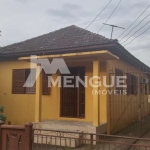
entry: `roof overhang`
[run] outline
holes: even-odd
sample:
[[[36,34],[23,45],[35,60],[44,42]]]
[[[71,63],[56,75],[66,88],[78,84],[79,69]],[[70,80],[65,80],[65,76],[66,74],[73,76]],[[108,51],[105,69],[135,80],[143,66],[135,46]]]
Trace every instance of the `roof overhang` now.
[[[30,61],[30,60],[35,58],[38,59],[43,59],[45,58],[50,59],[57,58],[72,59],[77,59],[75,58],[79,59],[77,58],[88,59],[86,58],[90,59],[88,58],[92,59],[97,58],[100,60],[116,60],[120,58],[118,57],[107,50],[100,50],[102,51],[98,51],[84,52],[69,53],[63,54],[56,54],[48,55],[36,56],[20,57],[19,56],[18,60],[25,61]]]

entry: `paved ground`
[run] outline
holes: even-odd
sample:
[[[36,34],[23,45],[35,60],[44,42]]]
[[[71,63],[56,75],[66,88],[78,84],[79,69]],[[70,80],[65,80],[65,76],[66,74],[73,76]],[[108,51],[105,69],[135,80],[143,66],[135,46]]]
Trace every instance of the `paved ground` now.
[[[129,139],[117,138],[109,138],[105,139],[101,137],[101,142],[94,146],[93,149],[96,150],[150,150],[150,141],[138,140]],[[150,139],[150,116],[148,116],[144,118],[142,122],[136,122],[127,127],[121,131],[117,133],[117,135],[122,136],[135,137],[139,137],[146,138]],[[73,149],[80,150],[90,150],[90,146],[88,145],[85,146],[85,145],[82,146],[77,148],[61,147],[62,148],[49,145],[34,145],[34,150],[69,150]],[[126,143],[130,143],[129,145],[125,145],[125,142]],[[142,145],[141,147],[139,146]],[[122,144],[123,142],[124,144]],[[103,140],[105,141],[102,141]],[[132,146],[133,145],[135,146]]]

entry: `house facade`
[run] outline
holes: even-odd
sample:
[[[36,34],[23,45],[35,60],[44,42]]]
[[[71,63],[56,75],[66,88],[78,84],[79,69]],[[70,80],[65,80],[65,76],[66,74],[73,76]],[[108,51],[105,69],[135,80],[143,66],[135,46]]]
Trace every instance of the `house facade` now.
[[[4,105],[7,118],[6,124],[8,121],[12,124],[23,124],[27,122],[39,122],[47,120],[62,120],[66,121],[91,122],[93,127],[98,127],[105,123],[107,133],[114,132],[124,127],[135,119],[140,119],[150,113],[148,100],[149,88],[149,84],[144,83],[142,86],[140,82],[142,78],[144,80],[149,79],[149,68],[132,55],[122,46],[115,40],[111,40],[97,34],[95,34],[81,28],[74,26],[71,26],[22,42],[7,46],[0,49],[0,105]],[[107,83],[110,84],[110,76],[121,76],[126,75],[127,92],[126,95],[120,94],[111,94],[107,91],[111,89],[103,85],[99,87],[94,87],[87,83],[87,88],[80,84],[79,87],[59,87],[58,84],[55,86],[48,87],[48,74],[41,70],[42,68],[41,64],[31,63],[31,55],[36,55],[38,60],[47,59],[51,62],[55,59],[63,58],[73,77],[78,75],[81,79],[85,80],[85,75],[89,80],[91,77],[98,76],[100,77],[107,76]],[[37,73],[38,75],[36,82],[33,87],[22,87],[30,74],[31,70],[34,70],[36,78]],[[59,76],[66,76],[61,74],[58,70],[56,73],[51,75],[54,80]],[[94,78],[92,82],[99,82],[98,78]],[[110,88],[116,91],[116,87]],[[145,91],[141,94],[142,88]],[[117,123],[119,119],[122,123]],[[75,82],[74,78],[71,82]],[[63,79],[60,83],[64,83]],[[103,82],[101,77],[100,82]],[[103,93],[97,93],[99,92],[105,92]]]

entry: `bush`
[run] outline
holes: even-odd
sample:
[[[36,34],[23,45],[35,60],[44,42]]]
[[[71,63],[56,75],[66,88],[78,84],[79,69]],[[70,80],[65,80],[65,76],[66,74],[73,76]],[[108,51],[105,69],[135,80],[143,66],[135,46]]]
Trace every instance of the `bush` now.
[[[5,121],[6,120],[6,116],[3,114],[4,110],[4,106],[0,106],[0,119],[1,121]]]

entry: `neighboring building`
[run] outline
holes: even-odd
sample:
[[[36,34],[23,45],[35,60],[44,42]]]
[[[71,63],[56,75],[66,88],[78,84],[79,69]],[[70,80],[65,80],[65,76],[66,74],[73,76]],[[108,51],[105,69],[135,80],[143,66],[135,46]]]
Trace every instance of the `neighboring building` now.
[[[73,25],[38,37],[18,43],[7,46],[0,49],[0,105],[5,106],[5,113],[7,116],[7,122],[9,121],[13,124],[23,124],[27,122],[38,122],[48,120],[59,120],[83,122],[91,123],[96,130],[102,125],[106,125],[103,131],[98,130],[95,132],[114,132],[124,127],[133,120],[137,120],[138,116],[139,105],[141,100],[141,94],[140,82],[141,78],[145,79],[149,79],[148,73],[140,68],[144,68],[149,71],[150,69],[143,63],[136,58],[115,40],[111,40]],[[42,58],[47,58],[51,60],[54,58],[64,58],[67,65],[72,71],[72,76],[77,74],[83,78],[85,74],[87,77],[98,76],[122,75],[126,74],[128,78],[127,81],[127,95],[121,95],[117,96],[113,95],[92,93],[92,90],[99,90],[98,88],[89,86],[87,87],[80,86],[79,88],[61,88],[52,86],[51,89],[47,87],[48,80],[47,76],[43,71],[37,79],[36,84],[31,88],[24,88],[23,85],[30,72],[30,55],[37,55],[39,59]],[[140,113],[142,117],[146,115],[150,112],[148,101],[149,86],[144,84],[144,88],[145,92],[142,96],[144,100],[144,104],[142,104]],[[33,68],[38,72],[40,68],[40,65],[33,64]],[[105,86],[101,86],[100,90],[106,90]],[[56,78],[59,73],[57,73],[52,76]],[[117,129],[113,130],[116,125],[118,125]],[[118,120],[122,121],[120,125]],[[135,100],[131,100],[133,96]]]

